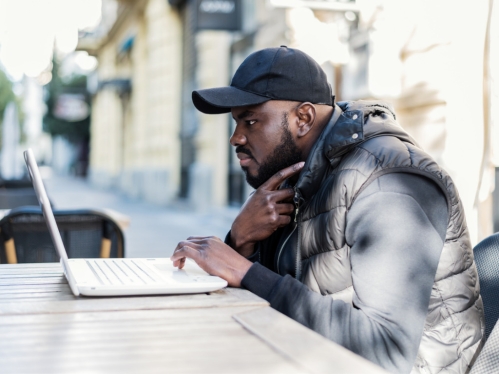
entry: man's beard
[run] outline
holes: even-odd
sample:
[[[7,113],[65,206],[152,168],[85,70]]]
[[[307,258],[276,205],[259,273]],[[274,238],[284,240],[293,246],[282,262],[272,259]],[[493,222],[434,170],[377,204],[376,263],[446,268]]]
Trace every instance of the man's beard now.
[[[247,183],[251,186],[256,189],[259,187],[279,171],[287,167],[302,161],[301,153],[295,143],[289,130],[288,117],[287,113],[283,113],[282,125],[283,131],[280,143],[275,148],[272,154],[263,161],[258,169],[256,177],[251,175],[247,167],[241,167],[245,173]],[[242,152],[251,155],[247,150],[243,149]],[[240,152],[240,149],[236,149],[236,152]]]

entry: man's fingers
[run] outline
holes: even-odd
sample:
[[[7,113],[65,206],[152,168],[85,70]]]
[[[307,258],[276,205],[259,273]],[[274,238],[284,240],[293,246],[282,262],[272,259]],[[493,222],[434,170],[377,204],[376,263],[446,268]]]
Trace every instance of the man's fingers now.
[[[175,267],[179,267],[177,268],[182,269],[185,265],[186,258],[184,257],[178,260],[173,261],[173,266]]]
[[[279,202],[284,203],[293,203],[294,201],[294,189],[293,192],[293,196],[290,196],[284,199],[280,200],[279,201]]]
[[[182,259],[189,258],[196,260],[199,255],[199,251],[195,248],[197,245],[193,243],[188,244],[184,245],[179,245],[183,242],[179,243],[179,244],[170,258],[174,263],[174,264]]]
[[[210,239],[218,239],[218,237],[214,236],[191,236],[187,238],[188,241],[193,240]]]
[[[273,198],[273,201],[278,202],[288,201],[288,200],[293,198],[295,193],[293,189],[291,188],[285,188],[287,189],[278,190],[274,192],[271,193]]]
[[[300,172],[303,167],[305,163],[301,162],[290,166],[280,171],[275,174],[267,181],[261,186],[265,189],[270,190],[276,190],[285,180],[294,175]]]
[[[195,249],[200,249],[198,245],[198,243],[205,239],[198,239],[192,240],[186,239],[188,240],[184,240],[178,243],[174,251],[174,253],[181,248],[185,246],[189,246]]]
[[[276,204],[276,212],[280,215],[289,215],[293,213],[294,209],[294,208],[293,204]]]
[[[208,243],[210,242],[208,241],[223,241],[219,238],[214,236],[209,236],[211,237],[190,237],[182,243],[193,243],[197,245],[202,245]]]
[[[287,215],[280,215],[278,219],[278,227],[284,227],[288,225],[291,221],[291,217]]]

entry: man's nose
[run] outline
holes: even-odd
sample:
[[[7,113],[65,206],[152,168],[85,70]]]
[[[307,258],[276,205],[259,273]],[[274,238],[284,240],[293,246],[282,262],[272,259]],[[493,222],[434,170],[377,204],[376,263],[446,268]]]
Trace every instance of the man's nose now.
[[[242,132],[239,126],[236,126],[236,128],[230,139],[230,144],[235,147],[242,145],[244,145],[247,143],[247,139],[245,135]]]

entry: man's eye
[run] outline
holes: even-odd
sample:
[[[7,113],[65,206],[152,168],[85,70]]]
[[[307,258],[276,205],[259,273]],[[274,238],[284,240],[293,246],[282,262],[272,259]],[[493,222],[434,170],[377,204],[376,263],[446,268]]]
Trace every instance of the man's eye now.
[[[249,120],[245,122],[249,125],[252,125],[258,121],[255,120]]]

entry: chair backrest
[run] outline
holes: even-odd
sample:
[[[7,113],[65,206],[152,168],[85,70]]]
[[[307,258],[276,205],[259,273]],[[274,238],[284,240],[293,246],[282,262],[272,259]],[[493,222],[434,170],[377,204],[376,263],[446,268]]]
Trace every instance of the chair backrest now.
[[[474,250],[474,256],[479,276],[480,290],[484,305],[485,327],[485,335],[487,339],[499,318],[499,232],[488,237],[475,246]]]
[[[106,214],[97,210],[55,210],[54,215],[65,247],[69,258],[124,257],[124,238],[123,233],[118,224]],[[0,263],[20,263],[59,262],[59,257],[54,246],[40,208],[33,206],[26,206],[11,210],[8,214],[0,220]]]
[[[482,349],[479,352],[478,356],[473,364],[471,369],[470,374],[495,374],[499,372],[499,323],[496,324]]]

